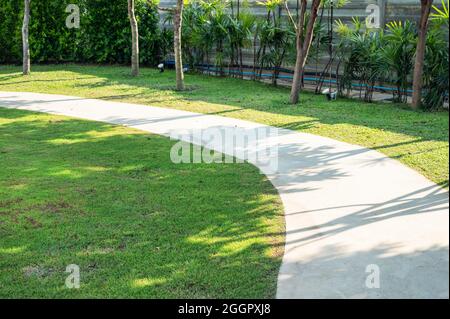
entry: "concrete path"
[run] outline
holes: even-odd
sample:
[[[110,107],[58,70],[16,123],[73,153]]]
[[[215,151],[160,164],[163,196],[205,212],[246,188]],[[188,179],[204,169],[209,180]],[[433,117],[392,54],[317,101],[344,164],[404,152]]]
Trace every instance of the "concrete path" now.
[[[286,220],[286,238],[285,253],[279,275],[277,298],[449,298],[449,193],[407,167],[375,151],[326,138],[277,128],[278,138],[260,139],[259,143],[276,143],[278,147],[278,171],[274,173],[260,166],[278,190],[284,205]],[[265,125],[234,119],[161,108],[54,95],[0,92],[0,106],[62,115],[123,125],[150,132],[167,136],[174,132],[185,132],[189,129],[222,129],[239,127],[248,131]],[[223,150],[221,146],[208,144],[209,148]],[[194,143],[201,144],[206,142],[194,138]],[[379,289],[375,277],[379,274]],[[190,140],[191,135],[182,139]]]

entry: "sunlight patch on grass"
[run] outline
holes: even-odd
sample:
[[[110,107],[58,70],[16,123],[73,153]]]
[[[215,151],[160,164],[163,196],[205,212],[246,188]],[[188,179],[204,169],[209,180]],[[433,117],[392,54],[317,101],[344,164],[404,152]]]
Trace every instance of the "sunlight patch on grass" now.
[[[0,254],[18,254],[24,252],[26,248],[26,246],[15,246],[17,247],[1,248],[0,249]]]
[[[164,278],[143,278],[139,279],[135,279],[134,282],[133,280],[131,286],[134,288],[141,288],[151,286],[160,285],[165,283],[168,281]]]
[[[60,177],[64,177],[68,178],[77,179],[81,178],[85,175],[80,172],[75,171],[70,169],[63,169],[56,172],[50,173],[50,175]]]
[[[58,138],[58,139],[49,140],[46,142],[55,145],[68,145],[72,144],[83,143],[87,142],[92,139],[81,138],[77,139],[73,138],[67,139],[62,138]]]
[[[114,253],[115,250],[112,248],[107,248],[109,247],[103,248],[88,247],[88,248],[82,251],[77,253],[77,256],[84,256],[101,255],[105,255],[109,254]]]

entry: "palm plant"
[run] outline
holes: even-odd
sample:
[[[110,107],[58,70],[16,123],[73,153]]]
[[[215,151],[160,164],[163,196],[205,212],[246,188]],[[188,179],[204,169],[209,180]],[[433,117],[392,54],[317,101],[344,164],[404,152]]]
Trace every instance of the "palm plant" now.
[[[197,37],[196,39],[198,25],[197,20],[200,14],[197,3],[193,2],[185,7],[183,11],[182,39],[183,57],[187,64],[192,68],[196,65],[197,61],[197,55],[196,49],[199,47],[193,44],[197,42]]]
[[[438,6],[433,5],[432,7],[434,11],[431,15],[431,19],[439,24],[447,24],[447,28],[449,26],[449,22],[450,2],[448,1],[442,0],[441,3],[441,8],[436,7]]]
[[[332,49],[334,46],[333,41],[333,35],[330,34],[331,30],[329,23],[333,23],[330,16],[328,16],[328,21],[324,22],[323,20],[325,12],[331,13],[331,0],[322,0],[319,8],[320,14],[313,31],[313,42],[315,45],[311,46],[310,52],[307,58],[307,62],[311,60],[315,60],[315,74],[319,76],[316,83],[316,94],[322,91],[322,87],[324,83],[325,75],[331,73],[331,68],[336,58],[335,50]],[[319,75],[319,65],[320,61],[323,57],[323,52],[329,51],[331,45],[332,50],[328,61]],[[341,8],[350,2],[349,0],[336,0],[332,3],[333,9],[337,9]],[[304,27],[306,30],[306,23]]]
[[[446,7],[443,1],[443,9],[441,10],[434,8],[434,10],[438,10],[433,15],[433,22],[427,36],[423,77],[424,93],[421,105],[423,109],[431,110],[435,110],[443,106],[444,101],[448,99],[449,77],[449,44],[446,39],[448,34],[448,1]],[[446,30],[442,26],[446,24],[447,28]],[[436,18],[437,14],[440,18]]]
[[[219,6],[215,8],[215,10],[211,11],[210,18],[210,26],[209,31],[215,44],[215,65],[218,70],[220,75],[224,75],[224,64],[226,56],[226,41],[229,41],[229,31],[231,22],[230,15],[226,14],[222,7]]]
[[[210,63],[210,52],[212,52],[215,42],[214,36],[211,32],[211,21],[210,19],[211,13],[215,8],[217,1],[201,1],[203,0],[197,2],[197,5],[193,9],[197,13],[197,18],[194,23],[195,23],[194,33],[192,46],[198,48],[201,56],[198,59],[201,64],[207,63],[207,71],[209,75]]]
[[[286,59],[287,54],[295,41],[295,32],[290,25],[284,22],[280,13],[284,4],[284,0],[267,0],[264,2],[256,2],[260,5],[264,6],[266,10],[266,16],[265,20],[260,20],[257,24],[256,31],[257,29],[259,40],[259,49],[256,55],[255,62],[259,63],[259,78],[261,78],[261,74],[264,67],[272,69],[272,83],[276,85],[281,66]],[[256,46],[256,37],[254,43]]]
[[[364,58],[359,63],[361,68],[360,81],[360,85],[364,90],[364,101],[368,102],[372,101],[375,83],[383,80],[386,73],[385,60],[383,55],[379,48],[383,47],[385,44],[383,31],[375,32],[367,31],[356,38],[356,47],[360,52],[360,56]]]
[[[257,67],[259,63],[260,59],[261,50],[261,46],[259,44],[259,49],[257,50],[260,39],[263,23],[264,25],[265,21],[257,18],[255,18],[254,31],[252,42],[253,50],[253,73],[252,71],[253,77],[252,75],[253,80],[257,80]]]
[[[340,40],[337,46],[338,68],[337,66],[338,82],[338,93],[343,96],[345,90],[347,97],[350,93],[353,85],[353,80],[359,81],[360,97],[366,101],[371,102],[373,97],[374,87],[377,82],[383,81],[386,75],[385,58],[383,52],[379,49],[385,45],[386,41],[383,31],[363,30],[361,21],[357,18],[353,18],[352,23],[352,28],[344,24],[339,19],[336,23],[336,32],[340,35]],[[343,71],[341,75],[339,70],[342,65]]]
[[[193,70],[198,65],[207,64],[207,71],[209,74],[210,58],[210,54],[215,48],[217,52],[222,50],[217,50],[217,42],[219,42],[219,48],[222,48],[223,38],[226,30],[221,30],[220,18],[226,18],[223,10],[224,6],[224,2],[219,0],[197,0],[188,2],[183,13],[183,56]],[[219,52],[215,57],[215,64],[222,67],[223,56],[223,52]]]
[[[413,65],[415,50],[415,46],[417,35],[415,27],[410,21],[403,22],[397,22],[393,21],[387,25],[388,31],[386,35],[387,44],[382,50],[386,61],[390,69],[393,71],[391,79],[395,84],[397,89],[394,92],[394,102],[406,103],[409,83],[408,79],[413,69]]]
[[[277,79],[279,75],[280,69],[285,59],[287,51],[290,45],[294,43],[295,36],[295,32],[279,25],[271,29],[269,33],[271,46],[269,54],[267,56],[267,60],[271,62],[267,63],[273,67],[272,78],[272,84],[277,86]]]
[[[239,66],[241,77],[243,73],[243,49],[252,46],[252,33],[255,32],[256,20],[255,16],[251,14],[247,11],[241,11],[238,17],[236,18],[237,22],[237,31],[233,40],[237,48],[237,54],[239,58]]]
[[[259,49],[257,53],[256,61],[259,65],[259,74],[258,78],[261,79],[262,70],[267,62],[266,53],[267,48],[270,47],[270,31],[274,26],[274,20],[271,19],[272,13],[274,14],[276,20],[275,12],[277,4],[281,4],[276,1],[272,0],[266,0],[265,2],[257,1],[256,4],[265,7],[266,13],[266,19],[261,19],[258,23]]]

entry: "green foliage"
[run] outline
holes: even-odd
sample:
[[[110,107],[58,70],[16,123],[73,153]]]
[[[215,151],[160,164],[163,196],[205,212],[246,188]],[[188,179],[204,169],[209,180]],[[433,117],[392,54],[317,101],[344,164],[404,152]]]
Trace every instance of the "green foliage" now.
[[[423,96],[422,107],[427,110],[435,110],[442,107],[445,99],[448,99],[449,77],[449,44],[447,38],[446,40],[448,29],[446,30],[442,28],[440,23],[432,25],[427,35],[426,49],[423,74],[424,76],[424,92]]]
[[[223,75],[226,64],[230,67],[238,67],[242,72],[243,64],[243,49],[253,47],[255,53],[254,66],[261,70],[265,67],[278,69],[285,60],[289,49],[295,42],[293,31],[285,19],[280,17],[278,13],[279,8],[283,5],[283,1],[277,0],[260,3],[266,7],[267,14],[265,19],[259,19],[248,11],[248,6],[244,1],[238,16],[234,10],[227,10],[230,3],[216,0],[199,0],[190,2],[186,7],[183,16],[184,21],[183,34],[183,46],[185,61],[193,67],[198,64],[214,64],[218,73]],[[210,52],[214,52],[214,61],[210,59]],[[258,44],[259,52],[255,51]]]
[[[21,18],[22,2],[13,0],[5,1],[0,2],[0,63],[12,63],[17,61],[22,54],[21,49],[22,47],[20,26],[18,22]]]
[[[410,85],[409,77],[413,69],[414,63],[414,56],[416,48],[417,36],[417,31],[415,25],[409,21],[403,22],[394,22],[387,24],[388,30],[386,35],[387,45],[382,49],[388,66],[394,72],[390,72],[390,80],[394,82],[397,88],[394,94],[394,102],[407,103],[407,91]]]
[[[376,32],[369,30],[362,30],[362,24],[359,19],[353,18],[353,28],[343,24],[339,19],[336,23],[337,27],[337,31],[340,36],[340,41],[337,47],[337,54],[339,61],[339,67],[343,67],[343,71],[339,78],[338,85],[338,90],[340,95],[344,95],[345,90],[348,96],[354,80],[358,81],[360,88],[360,95],[366,102],[372,102],[373,93],[376,82],[382,81],[386,74],[385,57],[381,48],[386,45],[385,35],[382,31]]]
[[[333,3],[334,8],[341,8],[346,5],[350,3],[352,1],[348,0],[334,0]],[[321,3],[321,8],[328,8],[330,5],[331,0],[322,0]]]
[[[263,16],[259,17],[250,12],[247,1],[242,1],[238,15],[234,1],[212,0],[194,0],[187,2],[183,15],[182,45],[184,62],[194,69],[201,66],[214,65],[216,74],[224,75],[226,66],[232,75],[242,77],[244,66],[243,55],[245,50],[253,52],[253,79],[261,79],[264,67],[273,70],[272,83],[276,85],[278,74],[283,66],[294,64],[296,59],[295,28],[285,13],[285,0],[270,0],[257,2],[266,11]],[[125,0],[70,0],[81,7],[81,29],[69,29],[64,26],[68,13],[63,12],[69,0],[41,0],[32,2],[31,10],[30,41],[32,62],[52,63],[68,62],[129,64],[131,52],[131,34]],[[366,30],[361,20],[354,18],[349,26],[339,20],[334,23],[338,38],[334,45],[333,63],[337,61],[338,89],[340,95],[348,95],[355,83],[360,85],[360,97],[366,101],[371,101],[375,85],[379,83],[394,84],[393,98],[394,102],[406,103],[411,84],[417,38],[417,25],[409,21],[389,23],[385,31]],[[424,72],[424,97],[423,104],[426,109],[437,109],[448,95],[448,41],[444,41],[448,33],[448,0],[443,0],[442,5],[433,7]],[[135,0],[140,37],[140,58],[143,65],[154,65],[168,58],[173,49],[172,12],[168,11],[161,25],[157,7],[157,0]],[[0,63],[21,63],[21,45],[22,1],[4,0],[0,5]],[[313,43],[307,61],[311,64],[315,62],[317,71],[324,53],[328,50],[329,36],[324,18],[330,4],[330,0],[322,0],[319,17],[314,29]],[[348,0],[333,1],[336,8],[344,6]]]
[[[441,8],[436,7],[438,6],[433,5],[432,7],[434,11],[431,15],[431,19],[439,23],[447,24],[447,28],[449,26],[449,22],[450,2],[447,0],[442,0],[441,3]]]
[[[359,81],[365,91],[364,100],[371,101],[372,88],[376,82],[393,84],[397,87],[393,92],[395,102],[406,103],[411,82],[417,39],[417,26],[409,21],[404,22],[396,21],[390,22],[387,26],[387,32],[373,32],[364,29],[360,20],[353,18],[352,25],[347,25],[338,20],[336,24],[336,31],[340,39],[336,49],[339,61],[339,67],[344,68],[340,74],[338,84],[339,93],[343,96],[345,91],[349,93],[354,81]],[[435,110],[443,106],[444,100],[448,98],[449,77],[448,72],[449,58],[448,47],[448,20],[444,20],[446,10],[444,5],[444,9],[437,11],[440,15],[434,14],[430,29],[427,34],[427,40],[424,70],[424,93],[422,107],[428,110]]]
[[[127,1],[117,0],[40,0],[31,2],[30,37],[30,49],[32,62],[44,63],[65,62],[101,63],[129,63],[131,54],[131,34],[127,8]],[[136,12],[140,34],[141,62],[148,65],[153,65],[159,62],[167,52],[169,32],[159,29],[159,15],[157,11],[156,3],[151,1],[136,0]],[[5,0],[0,3],[0,63],[21,63],[21,32],[23,1],[11,0]],[[69,14],[65,12],[65,8],[70,3],[80,6],[80,29],[68,29],[65,24],[66,19]]]
[[[80,32],[76,29],[68,29],[65,25],[66,18],[69,14],[65,12],[66,1],[44,0],[39,1],[31,1],[30,20],[30,27],[29,31],[30,37],[30,48],[31,58],[33,62],[47,62],[52,63],[70,61],[74,59],[75,53],[77,48],[75,39],[77,38]],[[21,38],[17,41],[21,44]],[[77,4],[77,0],[72,2]]]
[[[164,61],[173,48],[173,30],[166,28],[160,28],[159,24],[160,18],[159,14],[157,12],[157,3],[153,0],[153,2],[141,3],[136,9],[136,14],[138,18],[140,55],[141,63],[145,65],[154,65]]]
[[[199,64],[210,63],[209,58],[209,54],[213,49],[217,38],[219,37],[217,33],[218,28],[217,23],[214,19],[217,15],[217,11],[222,12],[222,6],[220,1],[191,1],[185,8],[183,12],[182,46],[183,49],[184,61],[193,68]],[[220,30],[222,34],[220,34],[224,37],[225,30]],[[168,19],[171,20],[171,15]]]

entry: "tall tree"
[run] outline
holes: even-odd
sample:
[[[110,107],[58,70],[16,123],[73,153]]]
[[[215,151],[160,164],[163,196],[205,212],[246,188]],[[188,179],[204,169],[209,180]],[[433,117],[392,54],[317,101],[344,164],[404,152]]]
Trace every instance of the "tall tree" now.
[[[175,58],[176,80],[176,90],[184,90],[184,77],[182,59],[181,35],[182,31],[182,17],[184,4],[184,0],[177,0],[176,8],[174,14],[174,50]]]
[[[22,29],[22,33],[23,55],[23,75],[27,75],[30,74],[30,60],[29,39],[29,32],[30,10],[30,0],[24,0],[24,13]]]
[[[295,104],[298,102],[302,79],[306,62],[312,42],[315,23],[317,19],[319,6],[320,6],[321,0],[313,0],[311,5],[308,22],[305,31],[304,27],[306,15],[307,4],[307,0],[301,0],[301,7],[297,21],[296,30],[296,61],[290,97],[290,103]]]
[[[132,35],[132,54],[131,58],[132,76],[138,76],[139,74],[139,35],[137,22],[135,14],[135,7],[134,0],[128,0],[128,14],[130,22],[131,29]]]
[[[421,0],[421,14],[419,23],[418,36],[418,40],[416,49],[414,70],[413,81],[413,87],[412,108],[416,109],[420,107],[421,103],[422,95],[423,73],[424,62],[426,43],[427,32],[429,23],[429,17],[433,1],[434,0]]]

